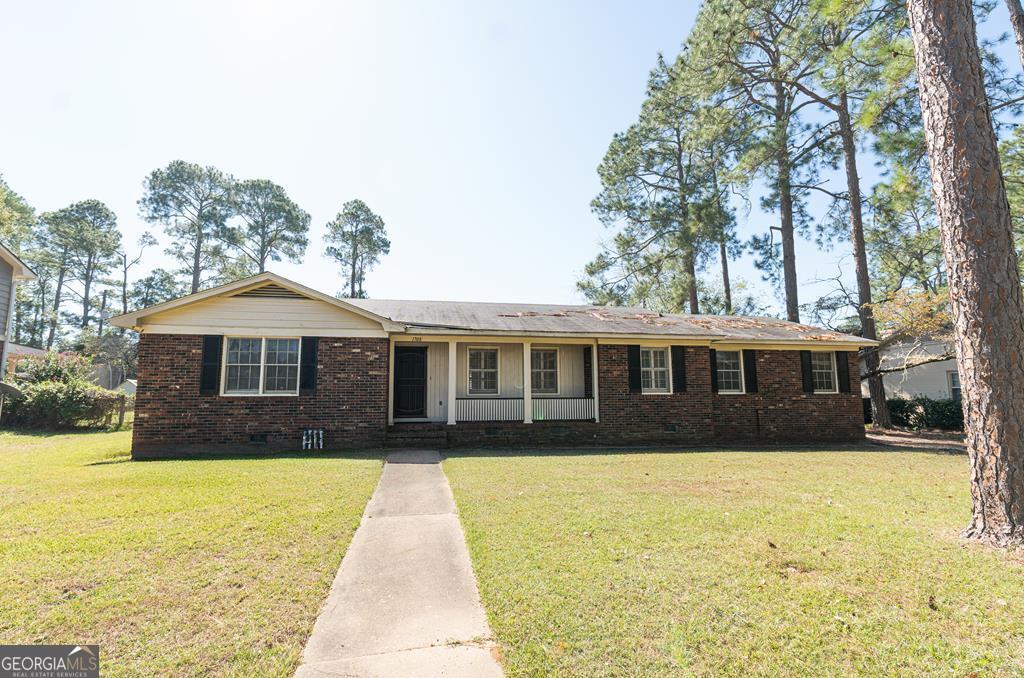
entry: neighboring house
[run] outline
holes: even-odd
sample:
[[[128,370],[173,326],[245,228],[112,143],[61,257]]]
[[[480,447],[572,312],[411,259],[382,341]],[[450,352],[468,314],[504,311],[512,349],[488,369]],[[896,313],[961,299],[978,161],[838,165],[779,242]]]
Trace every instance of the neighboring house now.
[[[7,347],[6,373],[12,373],[16,368],[18,362],[27,358],[38,358],[47,355],[45,350],[20,344],[10,343]]]
[[[883,381],[887,398],[900,397],[909,399],[918,396],[924,396],[934,399],[960,399],[960,383],[955,359],[927,363],[883,374]],[[935,340],[904,341],[880,349],[881,369],[899,368],[938,356],[952,353],[952,347],[944,342]],[[865,379],[861,386],[863,398],[869,397],[867,383]],[[862,373],[867,372],[863,361],[860,366]]]
[[[134,379],[127,379],[119,385],[115,390],[126,394],[130,396],[134,396],[136,392],[137,388],[137,381]]]
[[[0,322],[2,326],[0,354],[0,378],[5,377],[7,373],[11,347],[10,337],[13,331],[13,321],[17,283],[36,279],[36,275],[27,265],[5,246],[0,243]]]
[[[325,448],[371,445],[590,445],[762,440],[792,441],[857,440],[864,436],[856,351],[872,342],[856,337],[770,318],[664,315],[641,309],[612,307],[338,299],[269,272],[111,319],[111,324],[140,331],[133,455],[137,457],[256,448],[293,449],[322,432]]]

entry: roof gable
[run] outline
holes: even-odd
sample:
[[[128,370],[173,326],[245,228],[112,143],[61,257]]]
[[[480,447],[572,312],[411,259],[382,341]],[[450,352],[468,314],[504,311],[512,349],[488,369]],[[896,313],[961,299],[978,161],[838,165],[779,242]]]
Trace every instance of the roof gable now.
[[[209,327],[227,330],[233,327],[249,328],[253,331],[270,328],[292,322],[294,331],[316,327],[334,327],[338,332],[349,326],[354,330],[401,331],[402,326],[372,312],[272,273],[267,272],[112,318],[110,322],[114,326],[143,330],[147,327],[186,328]],[[291,302],[292,306],[274,306],[274,302]],[[253,314],[251,322],[247,321],[246,313]],[[257,313],[261,310],[267,311],[270,315]]]

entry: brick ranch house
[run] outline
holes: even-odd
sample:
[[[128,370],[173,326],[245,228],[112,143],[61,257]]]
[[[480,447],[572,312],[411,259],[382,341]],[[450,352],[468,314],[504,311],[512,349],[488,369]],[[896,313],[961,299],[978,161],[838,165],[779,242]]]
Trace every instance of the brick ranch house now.
[[[133,455],[138,458],[202,452],[300,449],[305,439],[323,438],[325,449],[388,445],[467,446],[639,444],[753,440],[802,442],[858,440],[864,436],[857,351],[871,341],[776,319],[727,316],[665,315],[641,309],[586,306],[338,299],[270,273],[266,273],[114,318],[111,324],[140,331]]]

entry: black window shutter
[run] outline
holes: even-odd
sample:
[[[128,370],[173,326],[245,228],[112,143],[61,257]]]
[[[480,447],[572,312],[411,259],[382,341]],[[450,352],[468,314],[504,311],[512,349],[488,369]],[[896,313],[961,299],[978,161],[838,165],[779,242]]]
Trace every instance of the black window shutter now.
[[[204,335],[202,345],[201,371],[200,378],[200,395],[215,395],[219,393],[219,386],[221,367],[221,359],[223,340],[222,335]]]
[[[710,349],[710,366],[711,388],[712,392],[718,393],[718,379],[717,358],[716,349]]]
[[[584,398],[593,398],[593,368],[592,355],[593,347],[589,346],[585,346],[583,350],[584,388]]]
[[[743,350],[742,354],[744,377],[745,393],[754,393],[758,392],[757,372],[756,363],[756,350]]]
[[[316,391],[317,371],[318,337],[302,337],[301,341],[299,379],[299,384],[300,394],[311,394]]]
[[[801,366],[803,391],[809,393],[814,393],[814,386],[812,368],[811,355],[811,351],[800,351],[800,358]]]
[[[642,393],[642,387],[640,345],[628,345],[627,350],[628,376],[629,393]]]
[[[843,393],[850,393],[851,389],[848,360],[848,353],[841,351],[835,352],[835,359],[838,376],[838,381],[839,391]]]
[[[676,393],[686,392],[686,386],[685,346],[671,346],[671,353],[673,390]]]

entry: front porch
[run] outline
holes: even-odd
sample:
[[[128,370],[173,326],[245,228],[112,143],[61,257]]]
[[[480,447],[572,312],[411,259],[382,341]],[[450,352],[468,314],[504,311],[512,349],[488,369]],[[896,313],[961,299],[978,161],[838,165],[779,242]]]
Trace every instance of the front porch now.
[[[561,339],[555,342],[490,337],[441,341],[428,337],[391,343],[388,424],[436,422],[454,425],[463,422],[488,422],[599,421],[597,346],[594,341]]]

